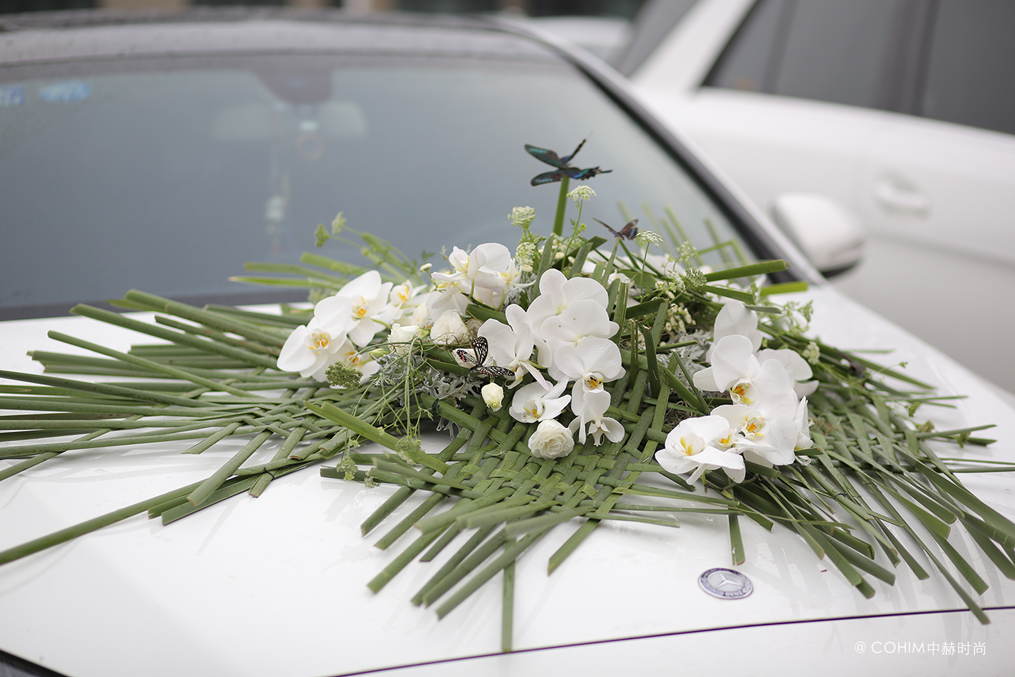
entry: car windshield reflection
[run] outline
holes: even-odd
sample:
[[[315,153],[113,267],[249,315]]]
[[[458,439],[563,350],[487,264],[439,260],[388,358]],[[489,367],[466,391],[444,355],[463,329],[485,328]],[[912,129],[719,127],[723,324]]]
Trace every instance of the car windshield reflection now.
[[[230,55],[221,57],[139,58],[8,68],[3,87],[22,93],[17,105],[6,105],[0,118],[0,175],[8,240],[0,255],[5,282],[0,297],[0,317],[61,314],[76,302],[117,298],[131,286],[182,300],[265,300],[264,289],[227,281],[249,261],[293,263],[314,245],[313,229],[343,213],[350,226],[396,242],[407,257],[428,260],[445,248],[499,241],[513,247],[519,233],[508,225],[507,214],[516,206],[534,206],[542,233],[550,231],[560,184],[531,187],[529,179],[552,168],[524,152],[524,143],[553,148],[563,156],[589,137],[573,164],[613,170],[588,182],[597,194],[583,215],[591,234],[609,236],[591,217],[620,228],[631,218],[641,218],[641,228],[667,232],[657,220],[673,218],[700,249],[734,239],[731,223],[681,167],[618,106],[568,63],[557,61],[506,62],[478,59]],[[324,254],[347,260],[356,256],[353,244],[337,249],[333,240]]]

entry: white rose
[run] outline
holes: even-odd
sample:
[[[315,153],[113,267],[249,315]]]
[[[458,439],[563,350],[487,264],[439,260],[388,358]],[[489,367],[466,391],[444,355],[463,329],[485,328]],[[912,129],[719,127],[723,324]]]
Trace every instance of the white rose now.
[[[393,352],[401,354],[406,352],[409,348],[409,344],[419,331],[419,327],[415,325],[409,325],[403,326],[395,322],[391,327],[388,342],[391,346]]]
[[[555,420],[551,419],[540,422],[535,432],[529,437],[528,446],[533,456],[540,458],[559,458],[567,455],[574,449],[574,441],[570,430]]]
[[[446,344],[462,343],[466,341],[469,335],[468,329],[464,323],[459,313],[454,310],[447,310],[440,315],[431,329],[430,336],[435,343]]]
[[[491,410],[496,411],[500,410],[502,406],[504,392],[502,387],[495,383],[488,383],[481,390],[482,395],[485,402]]]

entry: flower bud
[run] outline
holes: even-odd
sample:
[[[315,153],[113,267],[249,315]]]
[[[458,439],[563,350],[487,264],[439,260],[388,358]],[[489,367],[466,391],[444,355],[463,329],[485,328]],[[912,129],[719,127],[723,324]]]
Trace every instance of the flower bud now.
[[[503,389],[500,385],[491,382],[483,387],[481,391],[484,400],[487,405],[492,411],[496,411],[500,410],[502,406],[504,393]]]

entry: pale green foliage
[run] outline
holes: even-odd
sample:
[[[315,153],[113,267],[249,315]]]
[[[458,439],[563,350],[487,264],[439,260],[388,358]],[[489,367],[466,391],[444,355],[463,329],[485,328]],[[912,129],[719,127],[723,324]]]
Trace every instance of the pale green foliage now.
[[[343,231],[346,220],[344,217],[342,212],[339,212],[335,218],[332,223],[332,234],[339,235]]]
[[[323,224],[318,224],[318,225],[314,233],[315,239],[315,247],[321,247],[330,239],[330,235],[324,228]]]
[[[691,268],[686,271],[682,277],[682,280],[686,288],[692,290],[696,290],[706,285],[707,281],[705,274],[698,269]]]
[[[336,469],[344,474],[343,476],[345,480],[350,481],[354,479],[357,468],[356,464],[352,459],[350,455],[346,454],[341,461],[337,464]]]
[[[676,259],[681,263],[686,265],[698,256],[698,251],[690,242],[686,241],[681,244],[681,245],[677,253]]]
[[[330,365],[326,371],[326,377],[330,385],[334,387],[353,388],[359,385],[361,374],[355,369],[340,362]]]
[[[406,435],[398,440],[396,452],[401,459],[408,463],[414,464],[416,463],[413,459],[413,453],[419,454],[423,453],[421,442],[417,437]]]

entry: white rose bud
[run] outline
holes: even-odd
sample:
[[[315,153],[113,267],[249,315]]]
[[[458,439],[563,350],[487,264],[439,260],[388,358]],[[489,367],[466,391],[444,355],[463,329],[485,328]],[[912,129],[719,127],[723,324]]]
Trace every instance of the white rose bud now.
[[[415,325],[409,325],[403,326],[397,323],[392,325],[388,339],[392,351],[399,354],[405,353],[409,348],[409,344],[419,331],[419,327]]]
[[[574,449],[574,441],[570,430],[555,420],[551,419],[540,422],[535,432],[529,437],[528,446],[533,456],[540,458],[559,458],[567,455]]]
[[[504,393],[502,387],[495,383],[489,383],[482,388],[481,391],[484,401],[491,410],[496,411],[500,410],[502,406]]]
[[[451,344],[465,342],[469,335],[468,329],[459,314],[454,310],[447,310],[438,318],[431,329],[430,336],[435,343],[444,344]]]

